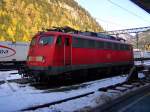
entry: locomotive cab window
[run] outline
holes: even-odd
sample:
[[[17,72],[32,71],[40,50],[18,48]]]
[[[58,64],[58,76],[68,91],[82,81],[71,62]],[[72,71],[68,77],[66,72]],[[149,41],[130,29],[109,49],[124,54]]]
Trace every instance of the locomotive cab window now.
[[[33,38],[30,45],[33,46],[36,44],[36,38]]]
[[[65,45],[68,46],[70,45],[69,38],[65,38]]]
[[[62,44],[62,37],[60,36],[59,35],[56,41],[56,45],[57,45],[61,46]]]
[[[54,39],[54,37],[52,36],[42,36],[39,41],[39,44],[44,45],[49,45],[53,43]]]

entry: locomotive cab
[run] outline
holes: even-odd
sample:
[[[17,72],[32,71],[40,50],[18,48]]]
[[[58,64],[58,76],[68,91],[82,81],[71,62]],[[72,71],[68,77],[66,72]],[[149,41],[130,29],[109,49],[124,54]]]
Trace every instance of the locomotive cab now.
[[[32,40],[30,45],[30,49],[28,55],[27,65],[32,68],[34,67],[35,68],[34,66],[38,66],[41,70],[44,67],[48,66],[52,64],[52,59],[53,61],[52,56],[53,58],[54,45],[55,35],[37,35],[39,36],[35,36]]]
[[[30,49],[28,54],[28,58],[27,63],[29,69],[34,72],[35,71],[39,73],[45,73],[49,75],[51,75],[61,73],[64,71],[63,66],[70,65],[71,65],[71,49],[72,51],[71,45],[72,47],[71,40],[71,36],[61,34],[57,33],[59,34],[54,33],[56,34],[51,33],[53,34],[48,33],[50,34],[44,35],[39,35],[34,37],[31,42]]]

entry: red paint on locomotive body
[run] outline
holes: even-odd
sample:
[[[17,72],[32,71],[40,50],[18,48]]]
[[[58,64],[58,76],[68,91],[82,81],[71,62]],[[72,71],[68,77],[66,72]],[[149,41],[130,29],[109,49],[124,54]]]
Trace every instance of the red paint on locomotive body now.
[[[74,34],[69,34],[60,32],[50,31],[48,32],[44,32],[35,36],[32,41],[31,44],[28,56],[28,59],[27,64],[29,68],[30,69],[34,71],[45,72],[49,74],[57,74],[69,71],[76,70],[94,68],[117,66],[132,66],[133,64],[133,57],[132,46],[128,44],[122,43],[120,41],[114,40],[102,39],[102,38],[86,36]]]

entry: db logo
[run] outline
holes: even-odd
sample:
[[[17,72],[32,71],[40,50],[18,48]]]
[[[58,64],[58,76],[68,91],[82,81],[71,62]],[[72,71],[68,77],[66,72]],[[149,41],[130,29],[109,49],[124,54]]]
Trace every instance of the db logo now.
[[[12,56],[16,54],[16,51],[13,49],[6,46],[4,46],[0,45],[0,58],[4,58]]]

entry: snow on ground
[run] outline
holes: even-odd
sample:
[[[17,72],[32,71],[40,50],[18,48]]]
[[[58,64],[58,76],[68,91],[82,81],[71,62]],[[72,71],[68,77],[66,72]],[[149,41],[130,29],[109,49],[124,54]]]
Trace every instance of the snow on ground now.
[[[90,110],[93,106],[94,108],[96,104],[97,105],[101,103],[105,103],[104,102],[101,98],[101,101],[99,96],[102,96],[103,94],[104,93],[96,92],[93,94],[89,95],[85,97],[74,100],[69,101],[67,102],[63,102],[65,103],[55,105],[45,108],[43,108],[35,110],[35,112],[70,112],[79,110],[83,109],[83,106],[85,110],[89,110],[88,109]]]
[[[0,81],[6,80],[19,79],[21,78],[21,75],[19,75],[17,70],[13,70],[11,71],[0,71]]]
[[[97,91],[100,88],[104,87],[118,83],[124,82],[126,80],[126,76],[118,76],[116,77],[108,78],[100,80],[94,81],[89,82],[78,85],[71,86],[58,88],[54,90],[55,89],[43,90],[38,90],[33,87],[32,87],[27,84],[22,84],[12,83],[8,83],[13,87],[13,91],[7,83],[1,84],[0,87],[0,112],[14,111],[18,111],[25,108],[29,107],[46,103],[48,103],[64,99],[76,96],[93,91],[95,91],[95,93],[82,98],[71,101],[66,102],[61,104],[54,105],[46,108],[35,110],[44,112],[43,111],[47,112],[47,111],[51,112],[64,111],[68,111],[68,112],[80,109],[84,107],[87,109],[91,108],[93,106],[97,105],[97,103],[101,103],[102,100],[103,102],[103,98],[100,96],[106,96],[101,94],[104,94]],[[10,74],[13,72],[11,71],[7,72],[0,72],[0,80],[8,79],[8,80],[12,78],[21,78],[21,76],[17,74]],[[146,64],[150,64],[148,61]],[[15,73],[18,71],[12,71]]]
[[[134,61],[134,65],[141,65],[143,63],[140,61]]]
[[[46,109],[49,110],[56,111],[56,110],[58,111],[65,112],[78,111],[76,110],[81,111],[82,109],[82,111],[84,110],[86,112],[89,110],[90,110],[95,107],[102,104],[107,103],[109,102],[111,98],[115,99],[117,96],[117,94],[113,93],[106,93],[108,94],[101,92],[95,92],[95,93],[82,98],[70,101],[64,103],[51,106],[48,108]],[[38,111],[41,109],[36,110]]]
[[[16,91],[12,91],[6,83],[0,85],[0,111],[4,112],[7,111],[17,111],[34,105],[38,105],[46,103],[48,103],[59,100],[64,99],[75,96],[83,94],[88,92],[95,91],[99,88],[114,84],[125,81],[126,77],[122,77],[118,76],[118,77],[109,78],[101,80],[89,82],[83,84],[87,86],[85,86],[77,89],[68,90],[61,92],[59,90],[54,92],[53,90],[37,90],[33,87],[28,86],[30,85],[25,85],[13,83],[10,83],[10,84],[14,89]],[[67,87],[63,87],[60,89],[65,88]]]
[[[146,60],[148,61],[144,61],[144,65],[150,66],[150,60]]]
[[[137,65],[141,65],[150,66],[150,60],[145,60],[147,61],[134,61],[134,64]]]

